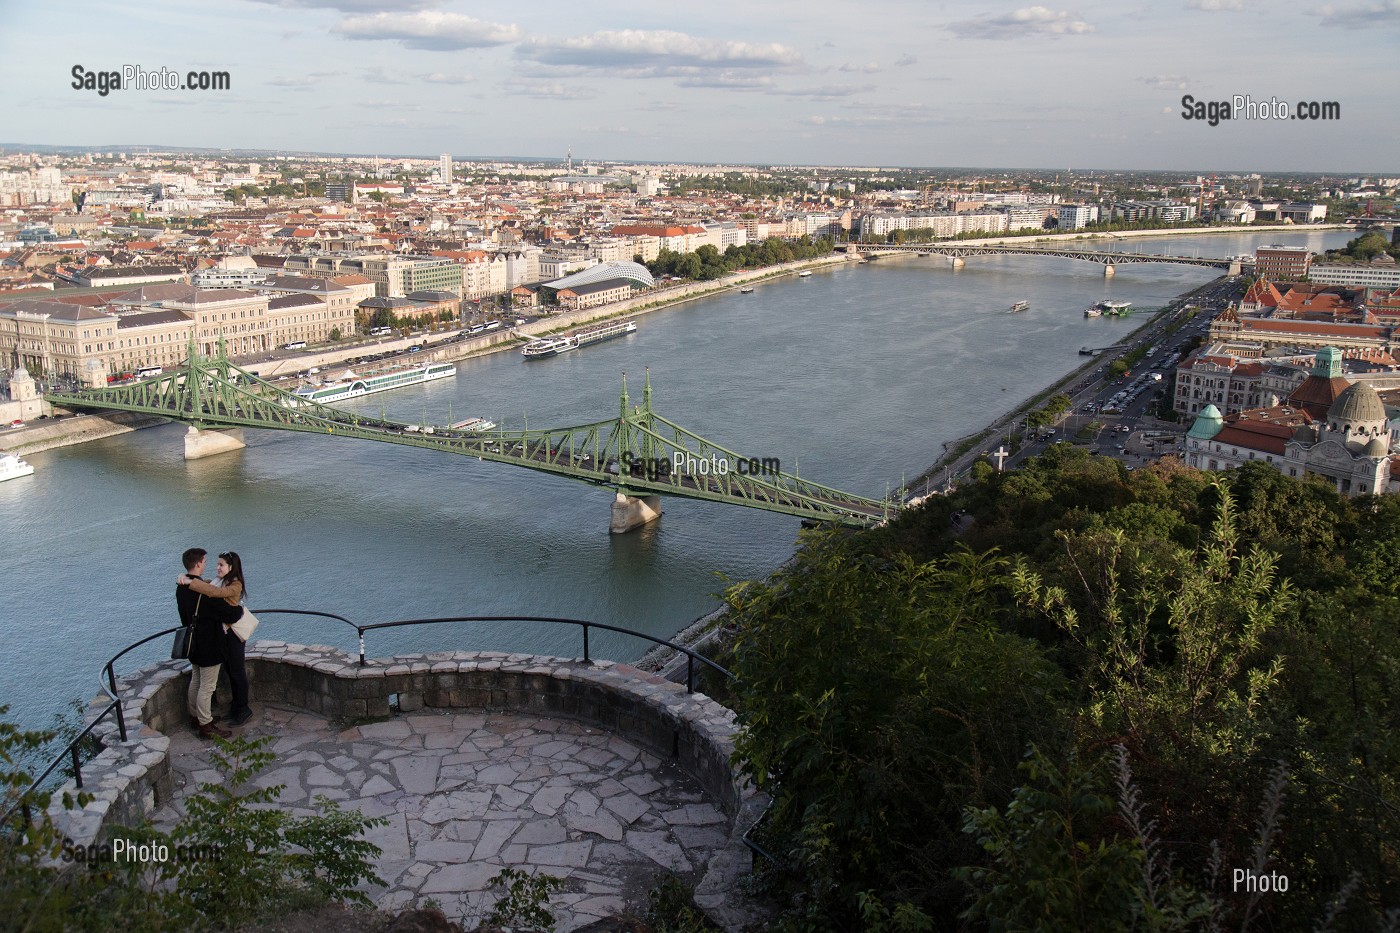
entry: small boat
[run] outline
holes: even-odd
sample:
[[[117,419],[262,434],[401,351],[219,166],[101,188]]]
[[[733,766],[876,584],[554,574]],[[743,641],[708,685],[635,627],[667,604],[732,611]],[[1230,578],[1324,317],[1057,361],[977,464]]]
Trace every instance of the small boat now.
[[[1085,318],[1089,318],[1102,316],[1103,311],[1096,307],[1085,308],[1084,313]]]
[[[1012,305],[1011,305],[1009,310],[1012,312],[1021,312],[1029,309],[1030,305],[1029,300],[1018,300]]]
[[[813,273],[809,270],[805,270],[798,273],[798,277],[810,277]]]
[[[749,294],[754,292],[755,288],[752,286],[744,286],[739,289],[741,294]]]
[[[28,475],[32,475],[35,471],[34,467],[15,454],[4,454],[0,459],[0,482]]]
[[[1083,347],[1078,351],[1080,355],[1088,356],[1092,356],[1096,353],[1094,350],[1088,347]]]

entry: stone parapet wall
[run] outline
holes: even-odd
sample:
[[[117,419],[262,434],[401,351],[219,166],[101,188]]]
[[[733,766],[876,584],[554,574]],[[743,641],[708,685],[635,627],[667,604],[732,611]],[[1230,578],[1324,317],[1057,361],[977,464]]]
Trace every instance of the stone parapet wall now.
[[[246,654],[251,691],[256,701],[283,704],[345,721],[386,718],[393,713],[392,699],[402,713],[428,708],[523,710],[539,715],[585,721],[619,735],[676,764],[693,776],[731,819],[752,810],[753,788],[730,767],[737,729],[732,712],[702,694],[688,694],[682,686],[624,664],[487,652],[440,652],[373,660],[361,668],[357,660],[331,647],[255,641]],[[168,732],[189,727],[186,694],[189,678],[187,662],[169,661],[147,668],[119,681],[129,740],[121,743],[115,720],[110,717],[92,730],[105,749],[83,767],[84,789],[96,797],[85,807],[67,812],[57,802],[49,810],[61,832],[82,845],[102,839],[111,825],[133,825],[172,795]],[[88,723],[107,705],[103,695],[88,708]],[[54,798],[78,791],[71,780]]]

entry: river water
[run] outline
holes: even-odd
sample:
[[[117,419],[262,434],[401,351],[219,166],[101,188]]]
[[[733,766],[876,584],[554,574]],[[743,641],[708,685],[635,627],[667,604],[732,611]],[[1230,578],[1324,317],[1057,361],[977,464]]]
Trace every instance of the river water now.
[[[458,615],[557,615],[619,625],[667,637],[716,606],[727,580],[763,577],[793,554],[797,519],[733,506],[668,499],[660,522],[626,535],[607,534],[612,492],[543,474],[443,453],[327,437],[249,430],[246,450],[192,462],[182,460],[183,425],[169,425],[30,456],[35,476],[0,484],[0,698],[25,725],[41,725],[70,698],[91,696],[105,659],[140,637],[177,623],[172,593],[181,551],[190,545],[242,554],[252,606],[327,611],[361,622]],[[1218,274],[1204,267],[1132,264],[1106,280],[1097,264],[1036,257],[980,257],[955,272],[942,258],[899,257],[824,270],[643,315],[635,335],[531,364],[513,352],[462,362],[456,378],[361,399],[356,407],[395,419],[443,422],[481,414],[510,428],[588,423],[616,416],[622,372],[638,401],[644,369],[650,367],[656,412],[724,446],[780,461],[806,478],[876,498],[936,460],[944,443],[970,433],[1083,362],[1078,347],[1114,343],[1144,319],[1084,319],[1081,309],[1100,299],[1126,300],[1149,310]],[[578,631],[536,624],[451,625],[369,633],[370,657],[408,651],[490,649],[580,655]],[[1346,242],[1347,231],[1196,236],[1133,241],[1128,249],[1169,254],[1227,256],[1273,241],[1321,248]],[[351,628],[268,616],[256,637],[355,648]],[[648,647],[640,640],[594,633],[594,655],[631,660]],[[164,654],[163,639],[128,659],[127,670]],[[1031,310],[1013,315],[1007,307],[1024,297]]]

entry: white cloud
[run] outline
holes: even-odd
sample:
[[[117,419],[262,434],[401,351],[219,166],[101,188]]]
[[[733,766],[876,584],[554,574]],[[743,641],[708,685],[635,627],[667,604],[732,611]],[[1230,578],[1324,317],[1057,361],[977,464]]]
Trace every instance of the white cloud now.
[[[1095,27],[1084,21],[1073,19],[1069,13],[1064,11],[1056,12],[1042,6],[1032,6],[999,16],[984,16],[969,20],[951,23],[945,28],[962,38],[1008,40],[1031,37],[1052,37],[1087,34],[1095,31]]]
[[[883,69],[878,63],[870,62],[865,64],[851,63],[846,63],[840,66],[838,70],[842,72],[871,74],[878,73]]]
[[[531,39],[517,48],[517,54],[524,59],[546,66],[571,66],[604,70],[628,77],[649,77],[687,75],[710,69],[761,68],[788,68],[803,65],[802,55],[790,47],[775,43],[758,43],[700,38],[673,31],[622,30],[597,32],[585,36]]]
[[[287,9],[333,9],[348,13],[370,13],[382,10],[386,5],[386,0],[254,0]],[[395,0],[394,6],[402,9],[416,10],[439,6],[443,0]]]
[[[775,90],[769,92],[777,95],[806,97],[817,100],[834,100],[877,90],[876,85],[862,85],[860,86],[828,86]]]
[[[1157,75],[1148,77],[1139,77],[1137,81],[1158,90],[1188,90],[1188,83],[1186,78],[1178,75]]]
[[[467,74],[451,74],[439,72],[421,74],[417,76],[425,82],[439,84],[460,85],[472,83],[476,80],[474,76]]]
[[[773,77],[767,75],[747,74],[738,74],[729,72],[695,74],[680,78],[675,84],[680,87],[725,89],[743,91],[756,91],[772,89],[775,85]]]
[[[597,92],[593,88],[557,81],[550,81],[518,78],[503,85],[504,92],[517,96],[524,96],[538,99],[581,100],[594,98]]]
[[[1246,0],[1188,0],[1185,6],[1186,8],[1204,12],[1243,12],[1246,8]]]
[[[894,63],[896,67],[907,67],[918,63],[918,58],[909,54],[905,54],[896,60]]]
[[[422,11],[410,13],[394,13],[380,12],[369,15],[347,17],[332,30],[351,39],[397,41],[407,48],[431,51],[447,51],[503,45],[519,40],[524,34],[518,25],[488,22],[460,14],[435,11]]]
[[[1320,25],[1326,27],[1354,29],[1370,29],[1389,26],[1400,26],[1400,0],[1382,0],[1382,2],[1339,8],[1329,4],[1320,8],[1321,19]]]

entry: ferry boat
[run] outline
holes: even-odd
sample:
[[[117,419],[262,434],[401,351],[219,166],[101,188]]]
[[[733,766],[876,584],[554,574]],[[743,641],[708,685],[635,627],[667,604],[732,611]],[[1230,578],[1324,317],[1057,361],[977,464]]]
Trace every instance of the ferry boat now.
[[[1105,315],[1112,316],[1123,316],[1130,313],[1131,302],[1123,301],[1112,301],[1104,300],[1091,306],[1084,311],[1084,317],[1097,317]]]
[[[526,360],[547,358],[585,346],[635,332],[638,328],[634,320],[611,322],[578,331],[558,337],[543,338],[529,342],[521,351]]]
[[[303,386],[295,390],[295,395],[304,400],[321,404],[328,404],[361,396],[456,376],[456,366],[450,363],[432,363],[421,366],[394,370],[366,376],[357,376],[348,372],[343,380],[318,386]]]
[[[32,475],[35,471],[33,466],[14,454],[4,454],[0,459],[0,482],[28,475]]]
[[[458,421],[453,423],[450,427],[452,431],[460,431],[466,433],[484,433],[495,428],[496,424],[486,419],[477,417],[473,417]]]
[[[809,270],[805,270],[798,273],[798,277],[810,277],[813,273]]]
[[[1011,312],[1021,312],[1029,309],[1030,305],[1029,300],[1019,300],[1009,307]]]

